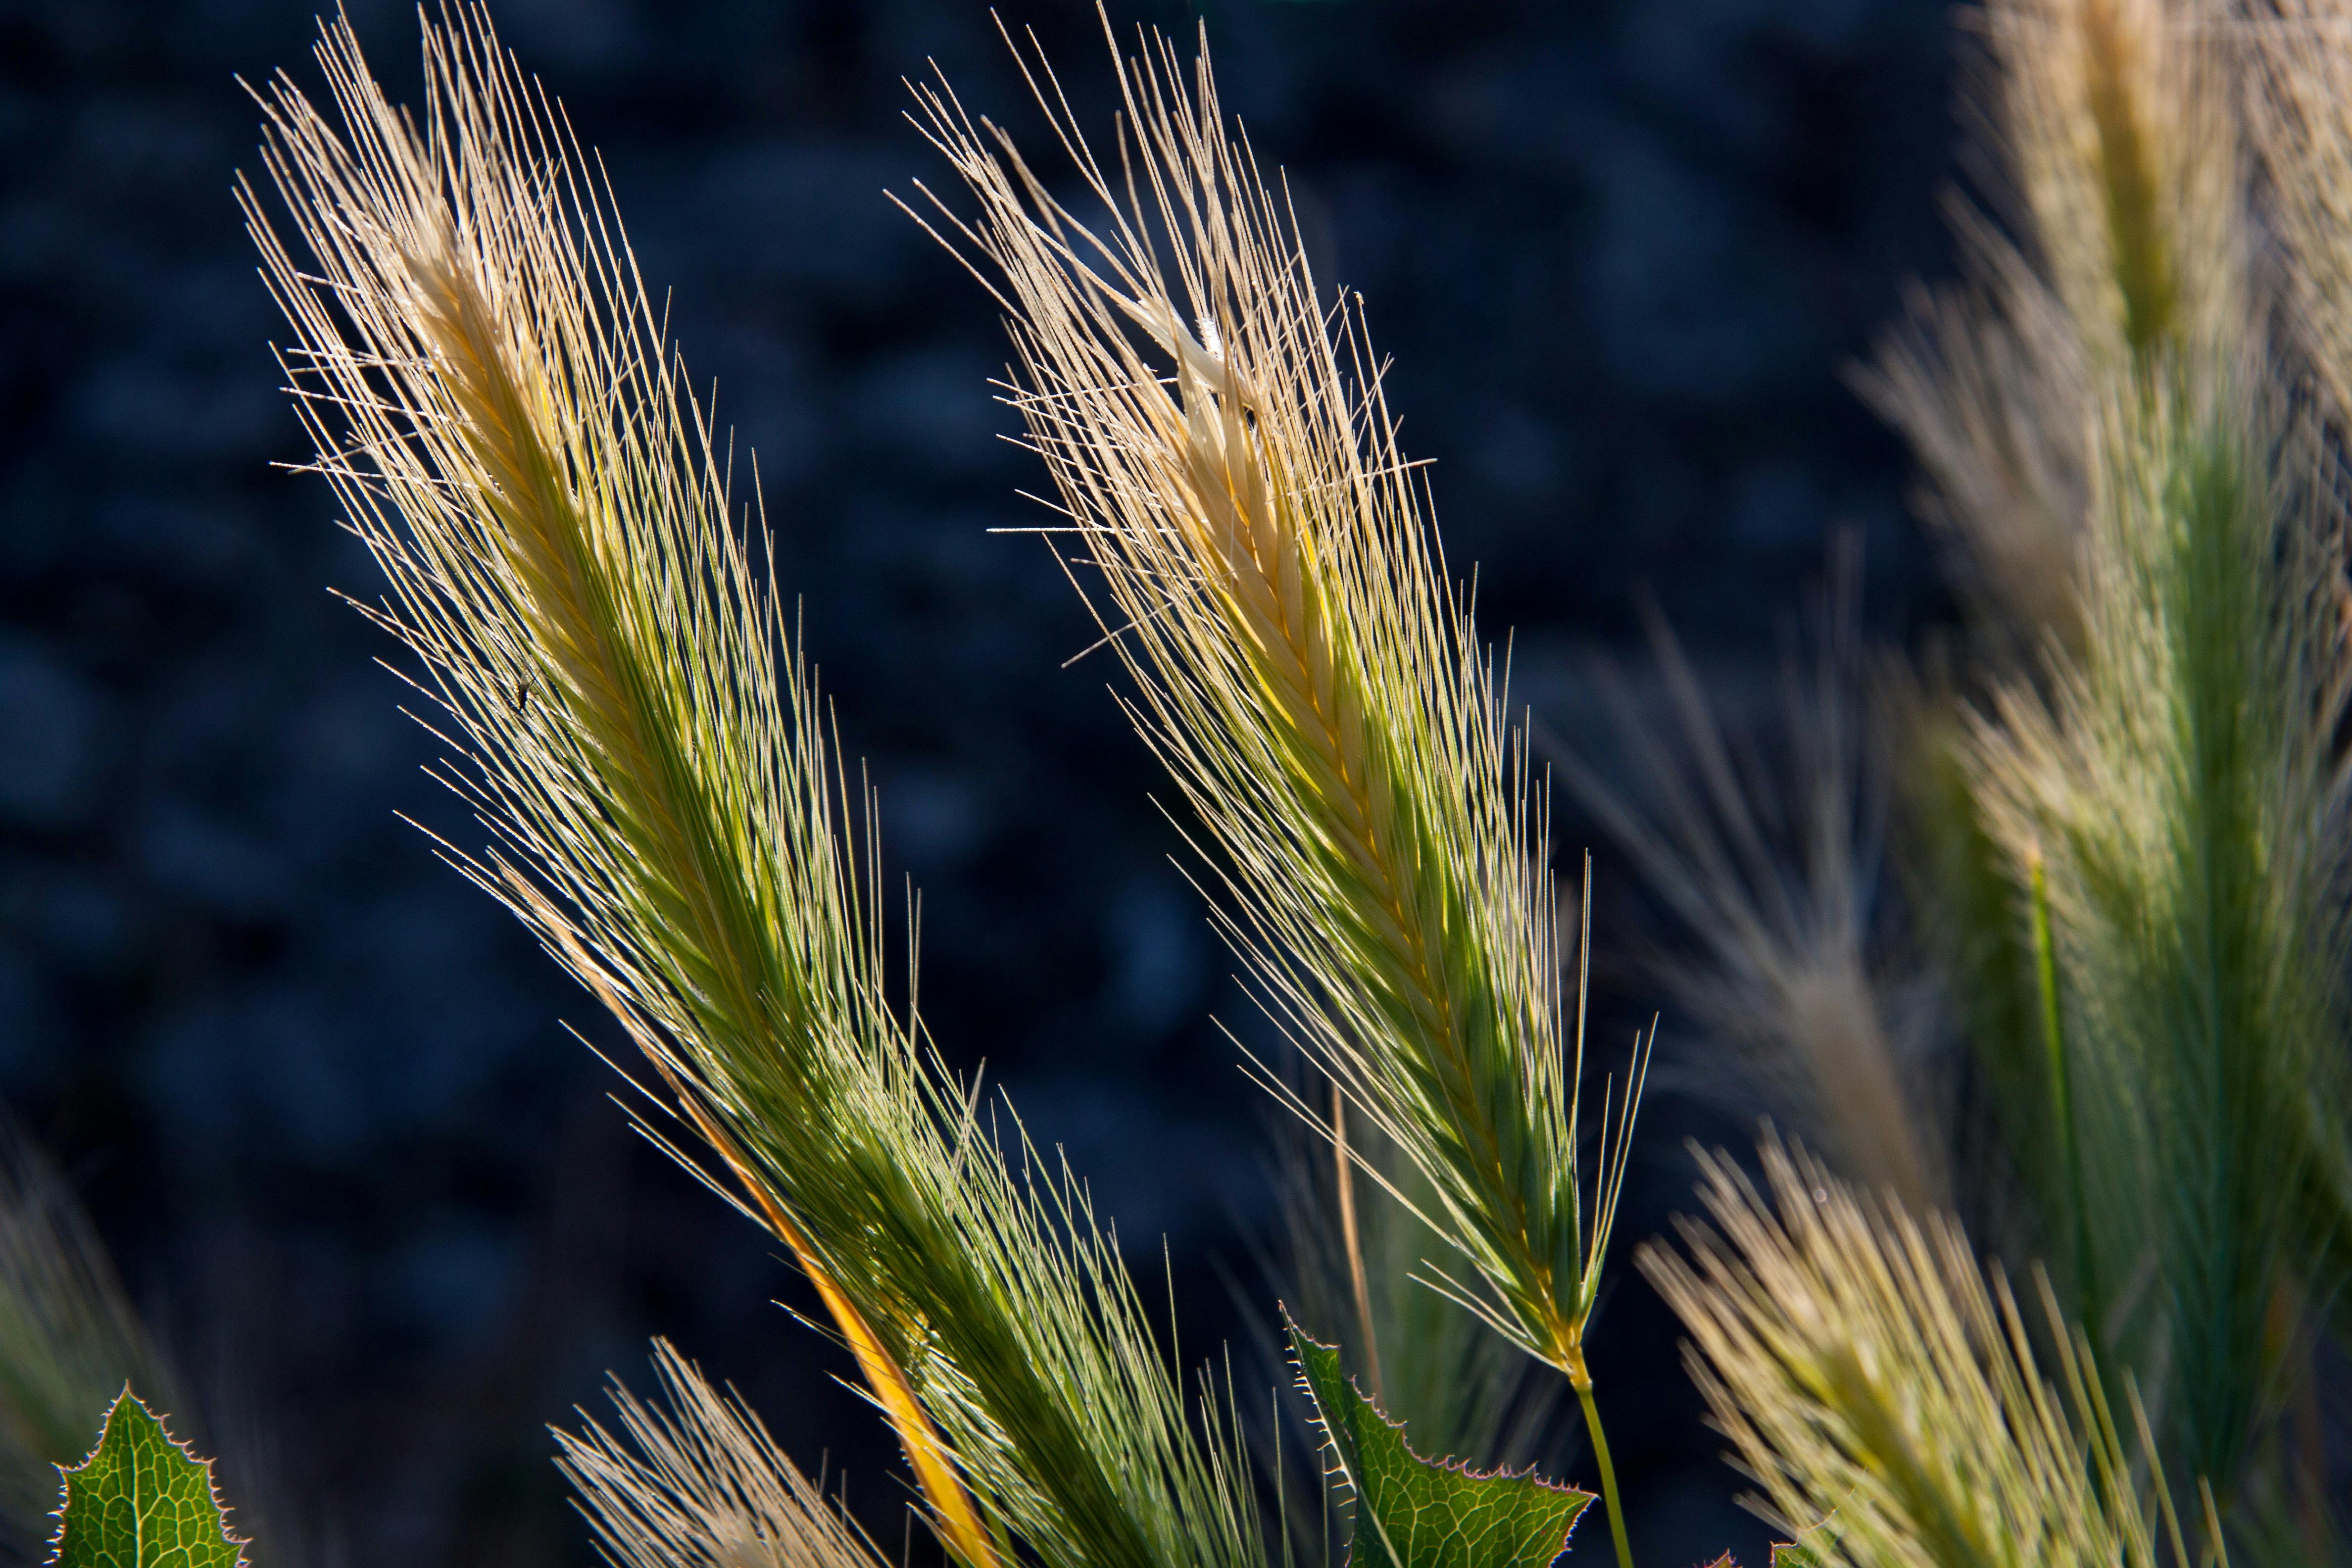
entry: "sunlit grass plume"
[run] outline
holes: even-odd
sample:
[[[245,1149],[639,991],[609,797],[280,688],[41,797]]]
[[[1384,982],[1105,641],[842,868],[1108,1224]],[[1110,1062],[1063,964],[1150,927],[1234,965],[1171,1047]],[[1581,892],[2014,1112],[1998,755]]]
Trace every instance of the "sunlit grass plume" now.
[[[2161,1472],[2144,1472],[2145,1443],[2125,1440],[2078,1330],[2053,1309],[2055,1376],[2044,1373],[2025,1319],[1999,1274],[1988,1281],[1959,1229],[1942,1215],[1913,1216],[1890,1201],[1859,1196],[1812,1160],[1767,1143],[1764,1192],[1725,1159],[1702,1157],[1702,1198],[1714,1225],[1685,1224],[1688,1257],[1652,1243],[1640,1262],[1690,1331],[1690,1368],[1740,1465],[1761,1489],[1759,1510],[1832,1568],[2177,1568],[2219,1540],[2194,1513],[2184,1531]]]
[[[1129,710],[1198,820],[1224,928],[1290,1034],[1428,1181],[1429,1221],[1475,1272],[1448,1286],[1507,1338],[1561,1370],[1591,1408],[1584,1333],[1597,1299],[1634,1093],[1614,1101],[1597,1179],[1578,1148],[1581,1013],[1567,1000],[1544,818],[1463,597],[1447,574],[1415,475],[1399,449],[1357,306],[1319,295],[1285,200],[1224,121],[1204,53],[1190,65],[1162,38],[1122,64],[1118,165],[1099,161],[1044,67],[1031,76],[1087,210],[1066,207],[995,126],[971,117],[945,86],[919,90],[919,121],[978,204],[969,216],[934,201],[934,223],[1006,310],[1020,369],[1012,395],[1053,478],[1077,567],[1096,573],[1090,604],[1133,679]]]
[[[616,1016],[727,1168],[719,1176],[807,1270],[905,1447],[941,1542],[967,1565],[1001,1562],[1013,1544],[1066,1568],[1252,1563],[1258,1542],[1223,1439],[1195,1426],[1111,1243],[1063,1177],[1008,1170],[974,1103],[936,1064],[917,1024],[886,1001],[872,840],[848,837],[855,800],[781,611],[758,512],[740,535],[724,454],[688,391],[603,185],[550,100],[509,62],[478,11],[427,24],[422,120],[392,108],[344,24],[331,25],[319,53],[341,129],[283,78],[261,94],[269,132],[264,156],[299,249],[283,240],[255,192],[243,195],[268,277],[297,335],[282,357],[324,473],[390,584],[375,618],[406,646],[457,762],[447,773],[492,834],[488,848],[448,855],[520,915]]]

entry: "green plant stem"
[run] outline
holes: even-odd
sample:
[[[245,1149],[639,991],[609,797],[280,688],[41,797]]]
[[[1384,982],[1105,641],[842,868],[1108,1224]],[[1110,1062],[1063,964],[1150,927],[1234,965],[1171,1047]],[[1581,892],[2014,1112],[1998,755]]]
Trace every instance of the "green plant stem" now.
[[[1602,1494],[1619,1568],[1633,1568],[1633,1559],[1611,1453],[1593,1394],[1592,1381],[1585,1365],[1580,1344],[1571,1347],[1567,1357],[1569,1380],[1580,1402],[1599,1468]]]
[[[2075,1256],[2080,1318],[2096,1339],[2101,1313],[2087,1226],[2088,1214],[2086,1184],[2079,1142],[2074,1123],[2070,1066],[2065,1046],[2046,876],[2042,858],[2036,852],[2029,864],[2032,938],[2044,1039],[2048,1059],[2053,1122],[2072,1193],[2071,1238]]]

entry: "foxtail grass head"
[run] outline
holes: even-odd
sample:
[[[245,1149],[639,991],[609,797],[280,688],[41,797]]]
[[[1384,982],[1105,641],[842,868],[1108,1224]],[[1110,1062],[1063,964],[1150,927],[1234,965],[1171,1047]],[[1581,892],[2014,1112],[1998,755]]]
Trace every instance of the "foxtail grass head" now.
[[[1956,197],[1950,205],[1968,276],[1958,288],[1921,292],[1855,381],[1864,398],[1911,441],[1925,470],[1921,510],[1945,531],[1959,584],[1990,655],[2032,660],[2048,635],[2073,645],[2082,637],[2076,565],[2098,468],[2099,404],[2114,384],[2221,370],[2261,329],[2250,264],[2253,236],[2230,29],[2184,0],[1990,0],[1969,16],[1983,45],[1970,92],[1980,205]]]
[[[1581,1373],[1580,1336],[1595,1302],[1633,1098],[1618,1106],[1599,1182],[1580,1161],[1575,1130],[1577,1068],[1540,807],[1508,730],[1466,605],[1448,578],[1413,471],[1398,448],[1357,304],[1319,295],[1285,198],[1224,121],[1205,58],[1189,68],[1164,38],[1122,64],[1118,179],[1071,122],[1049,73],[1032,77],[1084,195],[1066,206],[993,124],[972,118],[944,87],[919,90],[919,120],[978,204],[970,216],[934,198],[935,231],[971,263],[1007,311],[1020,366],[1013,399],[1055,483],[1074,564],[1094,572],[1088,602],[1134,682],[1128,710],[1201,823],[1225,932],[1249,962],[1273,1012],[1367,1121],[1427,1178],[1429,1222],[1472,1263],[1477,1284],[1447,1286],[1530,1352]]]
[[[2021,226],[2025,258],[2043,275],[2095,362],[2116,365],[2182,351],[2205,354],[2235,342],[2245,329],[2247,243],[2243,144],[2232,100],[2228,37],[2203,7],[2179,0],[1992,0],[1979,16],[1994,71],[1989,79],[1993,137],[2002,166],[1994,175],[1995,197]]]
[[[578,1435],[558,1428],[559,1466],[579,1494],[575,1500],[607,1558],[620,1568],[885,1568],[886,1559],[875,1543],[782,1453],[755,1413],[730,1391],[723,1395],[667,1342],[656,1340],[653,1354],[658,1398],[643,1401],[615,1379],[611,1393],[618,1431],[589,1420]]]
[[[1958,1227],[1943,1215],[1914,1216],[1885,1199],[1859,1196],[1811,1159],[1767,1142],[1762,1191],[1724,1156],[1701,1156],[1702,1197],[1713,1226],[1685,1223],[1687,1258],[1655,1243],[1643,1247],[1640,1263],[1689,1331],[1687,1363],[1738,1463],[1763,1489],[1755,1505],[1824,1564],[1874,1568],[2152,1568],[2192,1560],[2160,1469],[2144,1486],[2139,1464],[2153,1458],[2145,1442],[2125,1442],[2079,1331],[2050,1302],[2056,1375],[2043,1373],[2023,1317],[1999,1275],[1987,1281]]]
[[[1867,732],[1873,707],[1858,637],[1854,551],[1840,549],[1836,581],[1781,663],[1777,733],[1764,739],[1730,728],[1710,702],[1699,675],[1663,621],[1654,624],[1654,687],[1605,668],[1595,677],[1615,719],[1601,737],[1564,756],[1566,780],[1694,941],[1657,956],[1652,972],[1699,1029],[1706,1047],[1680,1075],[1693,1091],[1748,1108],[1759,1100],[1806,1131],[1841,1172],[1869,1191],[1887,1187],[1918,1209],[1949,1204],[1948,1101],[1930,1060],[1929,1015],[1901,933],[1888,915],[1882,862],[1889,803],[1888,754]]]
[[[1013,1538],[1056,1568],[1244,1568],[1258,1558],[1249,1501],[1214,1415],[1195,1426],[1113,1246],[1064,1173],[1013,1174],[973,1104],[885,998],[871,813],[861,847],[847,833],[856,808],[808,675],[786,637],[761,523],[739,535],[725,460],[684,381],[611,206],[555,107],[503,53],[478,11],[425,26],[426,107],[420,123],[390,106],[344,25],[320,49],[341,127],[282,78],[261,96],[270,136],[264,155],[299,247],[283,241],[251,190],[243,195],[267,276],[298,335],[283,360],[326,474],[391,584],[373,617],[407,645],[458,762],[448,773],[490,830],[490,848],[448,855],[518,913],[615,1015],[724,1167],[711,1178],[782,1241],[812,1278],[908,1455],[943,1544],[969,1568],[999,1563]]]

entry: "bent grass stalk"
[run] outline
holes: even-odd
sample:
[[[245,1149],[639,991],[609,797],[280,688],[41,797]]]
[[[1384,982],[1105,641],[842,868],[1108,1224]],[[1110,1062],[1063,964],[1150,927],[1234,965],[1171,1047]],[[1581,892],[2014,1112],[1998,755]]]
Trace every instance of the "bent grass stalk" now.
[[[2105,1300],[2088,1233],[2091,1213],[2074,1106],[2073,1076],[2064,1028],[2058,963],[2051,917],[2046,868],[2038,847],[2030,847],[2026,855],[2031,939],[2041,1025],[2047,1061],[2050,1113],[2058,1147],[2073,1192],[2069,1241],[2076,1272],[2074,1283],[2081,1302],[2080,1320],[2095,1330],[2105,1321]]]
[[[1320,300],[1286,209],[1223,122],[1204,50],[1192,68],[1160,37],[1120,65],[1124,199],[1075,124],[1047,67],[1031,68],[1030,83],[1104,223],[1103,238],[1051,194],[1001,131],[970,116],[945,85],[918,89],[918,121],[980,203],[968,220],[929,194],[942,237],[1005,308],[1022,373],[1011,395],[1054,479],[1074,538],[1104,587],[1089,603],[1136,685],[1127,710],[1199,818],[1223,899],[1216,918],[1262,984],[1271,1011],[1370,1121],[1422,1169],[1436,1195],[1431,1224],[1475,1267],[1479,1288],[1432,1275],[1499,1331],[1570,1378],[1605,1457],[1584,1349],[1639,1089],[1640,1050],[1587,1219],[1575,1130],[1582,1014],[1569,1058],[1542,807],[1529,793],[1524,746],[1507,733],[1466,605],[1455,595],[1378,385],[1359,310]],[[1619,1499],[1604,1466],[1605,1494],[1619,1555],[1629,1563]]]
[[[1349,1282],[1368,1373],[1375,1401],[1385,1399],[1378,1334],[1355,1194],[1356,1167],[1347,1131],[1344,1095],[1335,1083],[1331,1097],[1330,1134],[1334,1158],[1334,1187]]]

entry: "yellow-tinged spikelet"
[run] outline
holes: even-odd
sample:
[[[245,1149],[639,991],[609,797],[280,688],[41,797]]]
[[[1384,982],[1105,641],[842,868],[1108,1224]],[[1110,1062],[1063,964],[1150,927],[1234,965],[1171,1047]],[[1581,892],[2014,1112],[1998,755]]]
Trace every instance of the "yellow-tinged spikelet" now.
[[[885,1568],[886,1560],[873,1542],[790,1461],[740,1395],[722,1395],[666,1341],[656,1340],[653,1356],[659,1402],[641,1401],[615,1379],[611,1393],[620,1426],[617,1435],[589,1420],[583,1435],[557,1430],[559,1467],[574,1483],[603,1550],[625,1568]]]
[[[1358,309],[1320,300],[1286,201],[1262,180],[1244,142],[1226,132],[1204,55],[1191,73],[1165,38],[1123,64],[1119,185],[1090,151],[1047,71],[1031,79],[1084,189],[1084,215],[1059,201],[995,127],[973,120],[945,88],[919,90],[919,120],[979,203],[969,219],[934,199],[944,234],[1005,308],[1021,369],[1013,396],[1054,479],[1084,563],[1101,573],[1096,615],[1136,683],[1129,713],[1198,816],[1227,894],[1219,917],[1293,1037],[1430,1183],[1429,1221],[1474,1265],[1475,1283],[1438,1280],[1511,1341],[1560,1369],[1587,1403],[1621,1559],[1628,1555],[1582,1349],[1613,1214],[1635,1089],[1619,1104],[1590,1205],[1580,1186],[1574,1095],[1582,1038],[1568,1039],[1544,825],[1463,599],[1452,585],[1382,398]]]
[[[1951,533],[1962,584],[1987,626],[2021,637],[2028,649],[2046,631],[2079,636],[2074,568],[2096,476],[2099,404],[2111,382],[2195,366],[2228,372],[2253,334],[2246,167],[2227,37],[2187,0],[1990,0],[1972,16],[1989,57],[1980,88],[1986,209],[1953,205],[1969,279],[1962,289],[1920,295],[1857,382],[1864,396],[1911,441],[1927,474],[1924,510]]]
[[[2055,1385],[2040,1371],[2021,1314],[1998,1274],[1988,1284],[1958,1226],[1944,1215],[1911,1216],[1884,1199],[1861,1198],[1814,1162],[1771,1141],[1763,1148],[1766,1190],[1760,1193],[1725,1156],[1702,1157],[1702,1196],[1714,1226],[1684,1223],[1688,1259],[1653,1242],[1638,1260],[1691,1333],[1686,1360],[1740,1465],[1764,1489],[1759,1510],[1801,1538],[1825,1564],[1874,1568],[2147,1568],[2189,1560],[2159,1470],[2144,1489],[2076,1331],[2050,1305],[2060,1374]]]
[[[373,616],[418,654],[473,773],[452,778],[501,837],[487,866],[457,856],[467,873],[515,910],[632,1029],[820,1287],[899,1433],[949,1544],[970,1563],[993,1563],[992,1545],[898,1363],[827,1274],[840,1266],[810,1243],[725,1131],[753,1114],[740,1089],[750,1058],[793,1080],[821,1117],[824,1086],[878,1029],[878,963],[835,841],[823,735],[797,668],[779,666],[780,618],[729,521],[728,484],[608,205],[558,114],[507,59],[478,11],[425,28],[428,108],[422,132],[383,97],[346,23],[330,26],[318,53],[343,125],[340,132],[286,79],[261,97],[270,135],[263,156],[317,269],[298,263],[247,189],[241,193],[271,287],[300,339],[284,362],[327,476],[391,581],[394,601]]]
[[[969,220],[936,202],[949,245],[970,257],[1008,313],[1023,376],[1013,395],[1056,483],[1082,561],[1101,573],[1097,618],[1137,681],[1131,714],[1202,821],[1229,895],[1223,917],[1292,1031],[1370,1120],[1432,1177],[1438,1225],[1486,1278],[1479,1306],[1507,1335],[1564,1367],[1576,1358],[1615,1186],[1605,1174],[1591,1227],[1581,1225],[1559,948],[1542,829],[1465,604],[1453,587],[1380,392],[1357,310],[1321,301],[1283,197],[1262,181],[1244,144],[1226,133],[1205,63],[1192,77],[1164,39],[1124,68],[1126,198],[1070,123],[1048,74],[1034,81],[1099,218],[1065,207],[994,127],[973,120],[946,90],[920,91],[920,120],[980,204]]]

